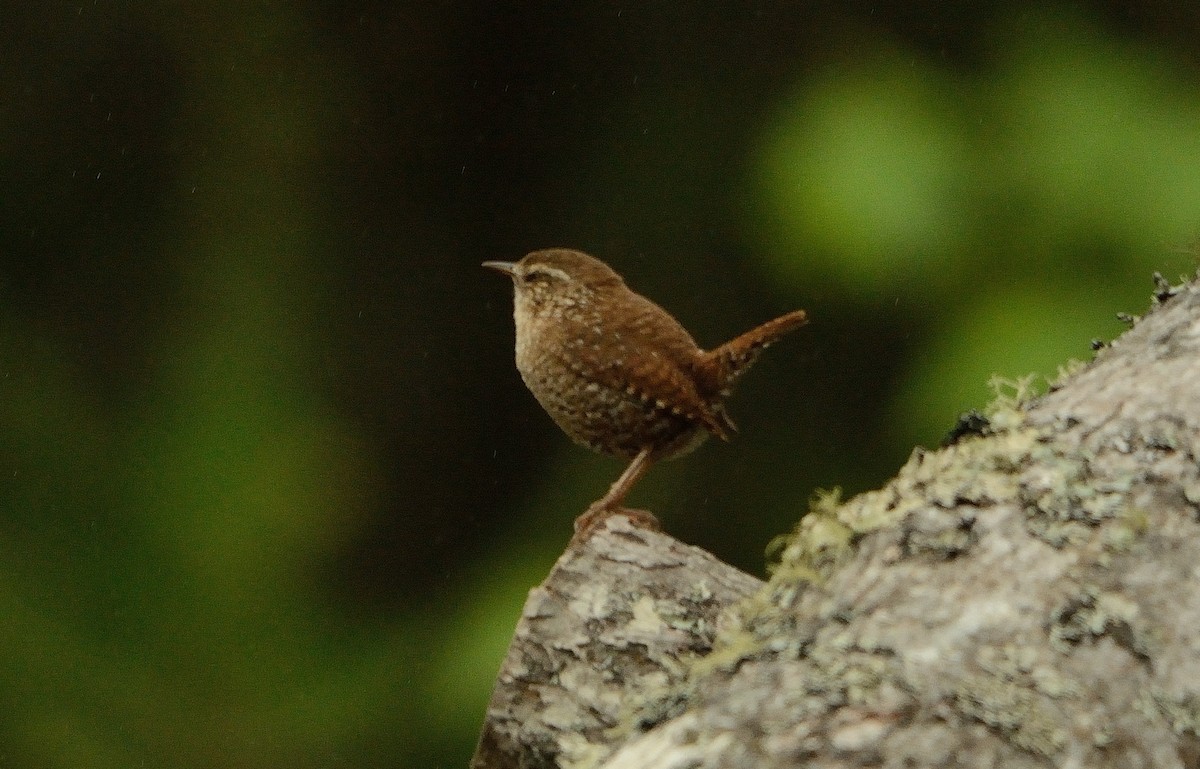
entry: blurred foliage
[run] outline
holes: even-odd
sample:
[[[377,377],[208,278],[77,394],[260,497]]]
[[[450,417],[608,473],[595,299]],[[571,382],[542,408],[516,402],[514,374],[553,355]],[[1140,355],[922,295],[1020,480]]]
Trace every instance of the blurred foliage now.
[[[0,478],[0,682],[7,716],[0,727],[1,762],[12,767],[245,766],[464,766],[519,606],[570,535],[570,521],[622,468],[567,444],[521,386],[513,367],[509,288],[477,264],[556,244],[601,255],[710,345],[791,307],[808,307],[813,325],[764,357],[730,406],[744,432],[732,446],[713,445],[650,473],[632,500],[659,513],[671,532],[759,573],[766,542],[793,522],[816,487],[870,488],[889,476],[916,443],[935,444],[961,411],[987,403],[989,377],[1054,372],[1122,329],[1113,314],[1144,308],[1153,269],[1173,277],[1193,271],[1200,206],[1200,17],[1169,4],[911,5],[534,6],[370,3],[8,4],[0,37],[0,176]]]

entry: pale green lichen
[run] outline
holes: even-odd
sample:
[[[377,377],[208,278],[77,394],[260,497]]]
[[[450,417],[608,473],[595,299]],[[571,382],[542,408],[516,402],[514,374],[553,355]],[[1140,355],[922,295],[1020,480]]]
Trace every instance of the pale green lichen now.
[[[1067,741],[1069,730],[1058,710],[1045,700],[1044,696],[1026,687],[993,675],[977,675],[966,678],[956,687],[955,700],[963,713],[1007,735],[1016,746],[1050,758],[1064,747]]]
[[[1103,529],[1102,542],[1106,552],[1102,557],[1105,565],[1110,565],[1111,556],[1128,552],[1136,542],[1140,541],[1149,528],[1149,515],[1143,508],[1124,507],[1116,519]]]
[[[856,538],[900,523],[917,510],[933,505],[947,511],[1011,500],[1017,496],[1025,467],[1053,455],[1043,431],[1023,425],[1023,404],[1034,395],[1033,376],[1014,380],[992,378],[996,398],[989,408],[991,422],[985,439],[966,437],[943,449],[932,451],[917,448],[891,482],[879,490],[866,492],[843,504],[838,490],[817,493],[804,517],[792,532],[773,541],[770,550],[780,558],[772,569],[772,582],[800,581],[807,583],[820,582],[850,554]],[[969,523],[965,518],[938,526],[930,535],[912,540],[913,551],[949,556],[964,552],[972,543]],[[1062,480],[1064,494],[1069,482]]]
[[[1079,681],[1065,674],[1057,668],[1050,665],[1038,665],[1028,672],[1036,690],[1054,699],[1076,699],[1081,695],[1083,688]]]
[[[1188,503],[1194,506],[1200,506],[1200,479],[1191,479],[1183,486],[1183,494]]]
[[[1064,364],[1058,365],[1056,377],[1049,382],[1049,389],[1054,390],[1060,388],[1076,375],[1092,364],[1088,362],[1076,359],[1070,359]]]
[[[935,451],[916,449],[888,485],[843,502],[839,490],[817,493],[795,530],[771,543],[779,559],[764,590],[741,605],[741,621],[719,640],[713,653],[692,666],[693,680],[732,670],[746,659],[773,653],[803,659],[806,670],[804,710],[867,702],[894,676],[890,651],[850,631],[826,635],[819,620],[803,620],[794,613],[801,601],[851,558],[859,539],[889,527],[901,527],[900,557],[945,558],[962,554],[975,545],[974,521],[981,507],[1013,504],[1023,510],[1027,532],[1054,546],[1092,541],[1097,559],[1114,558],[1136,546],[1148,530],[1148,513],[1129,504],[1138,477],[1094,468],[1095,456],[1058,440],[1054,427],[1028,424],[1024,407],[1038,393],[1033,376],[1014,380],[992,378],[996,398],[987,410],[989,423],[981,432],[961,435],[951,445]],[[963,713],[1007,734],[1015,745],[1049,758],[1062,749],[1070,730],[1053,701],[1081,697],[1085,687],[1045,658],[1045,650],[1011,643],[979,661],[982,674],[969,677],[955,687],[955,699]],[[1048,619],[1051,649],[1069,654],[1073,646],[1107,636],[1142,659],[1154,644],[1153,632],[1141,624],[1136,603],[1119,593],[1091,586]],[[1197,703],[1157,698],[1152,705],[1171,714],[1172,722],[1194,729],[1200,722]],[[1164,449],[1184,445],[1167,424],[1148,436],[1130,436],[1131,442]],[[1182,491],[1193,504],[1200,503],[1200,481]],[[1094,745],[1112,738],[1110,728],[1097,724]],[[1072,362],[1060,371],[1059,380],[1072,376],[1086,365]],[[816,605],[839,610],[828,601]]]
[[[1168,693],[1160,687],[1152,687],[1139,704],[1143,714],[1150,718],[1160,714],[1166,718],[1175,734],[1189,734],[1195,737],[1200,737],[1200,699],[1195,695],[1190,693],[1181,695]]]
[[[1031,373],[1014,379],[996,375],[989,378],[988,385],[994,395],[994,401],[988,406],[989,411],[1006,408],[1019,408],[1026,404],[1038,394],[1037,380],[1041,377],[1036,373]]]
[[[1067,654],[1073,646],[1091,642],[1106,636],[1138,658],[1147,659],[1150,654],[1151,640],[1141,628],[1139,605],[1121,593],[1106,590],[1094,585],[1085,585],[1052,614],[1049,636],[1050,647]]]
[[[563,769],[590,769],[600,764],[611,752],[605,745],[592,742],[580,734],[564,733],[559,740],[559,745],[562,750],[556,757],[555,764]]]
[[[779,561],[772,569],[772,583],[802,582],[807,583],[820,581],[833,565],[840,562],[848,553],[854,532],[838,519],[842,507],[840,489],[816,491],[810,504],[810,508],[790,534],[773,541],[772,548],[779,553]]]
[[[1024,686],[1053,699],[1066,699],[1077,698],[1083,690],[1078,682],[1065,675],[1061,671],[1044,661],[1045,650],[1036,645],[1024,645],[1016,643],[1008,643],[998,646],[982,646],[976,651],[975,662],[982,671],[996,679]]]
[[[975,651],[975,661],[979,668],[994,676],[1007,679],[1012,679],[1030,672],[1037,663],[1039,652],[1035,647],[1010,643],[1002,645],[982,645]]]
[[[689,672],[692,679],[700,679],[716,673],[727,673],[735,669],[742,661],[758,654],[764,647],[764,642],[760,635],[749,629],[739,628],[725,633],[716,639],[713,650],[705,656],[694,661]]]

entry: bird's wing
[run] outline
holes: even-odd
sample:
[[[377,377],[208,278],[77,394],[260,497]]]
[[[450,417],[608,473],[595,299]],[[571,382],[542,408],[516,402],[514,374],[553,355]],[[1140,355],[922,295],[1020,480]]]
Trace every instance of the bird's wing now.
[[[584,343],[577,351],[580,360],[593,374],[600,384],[609,388],[622,390],[656,408],[671,412],[699,423],[719,437],[727,441],[734,427],[718,403],[702,396],[694,379],[693,362],[700,351],[692,338],[675,319],[659,306],[639,295],[635,295],[631,302],[627,296],[619,308],[601,308],[605,316],[604,335],[591,344]]]

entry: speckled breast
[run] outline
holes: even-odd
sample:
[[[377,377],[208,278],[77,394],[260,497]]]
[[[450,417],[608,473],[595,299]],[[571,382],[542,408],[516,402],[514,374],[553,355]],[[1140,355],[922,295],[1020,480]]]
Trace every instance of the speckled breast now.
[[[699,446],[708,436],[708,431],[696,420],[659,406],[655,401],[628,393],[628,389],[609,386],[593,377],[571,352],[538,336],[533,328],[518,330],[516,350],[516,365],[526,385],[549,415],[572,440],[599,452],[631,459],[647,446],[655,446],[655,459],[679,456]]]

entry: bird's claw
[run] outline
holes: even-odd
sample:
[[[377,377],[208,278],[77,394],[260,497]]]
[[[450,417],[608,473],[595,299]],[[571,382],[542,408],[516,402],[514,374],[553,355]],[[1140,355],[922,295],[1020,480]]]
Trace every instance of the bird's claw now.
[[[629,519],[632,524],[636,527],[654,531],[661,531],[662,527],[657,517],[648,511],[606,504],[602,501],[593,504],[575,520],[572,544],[580,542],[587,538],[599,525],[613,515],[621,515]]]

